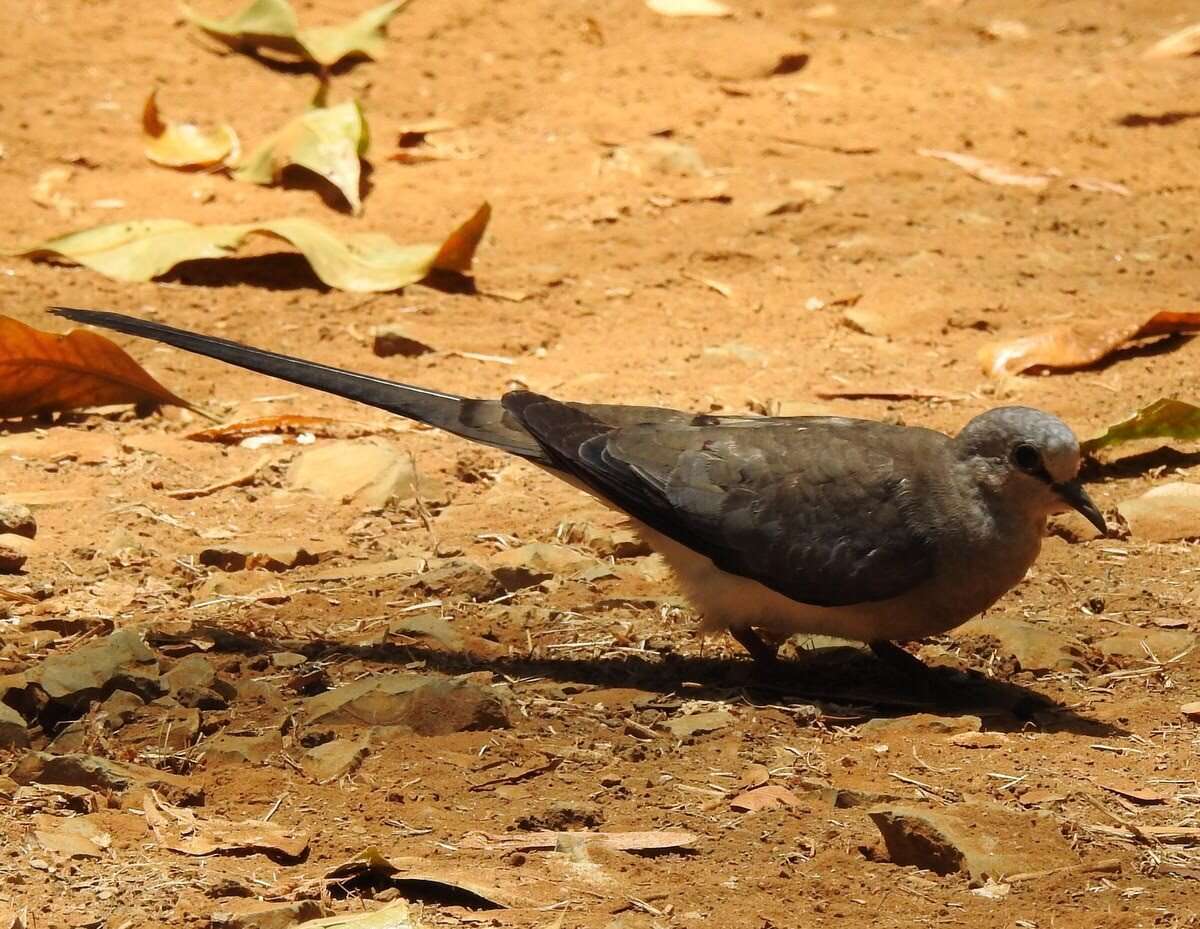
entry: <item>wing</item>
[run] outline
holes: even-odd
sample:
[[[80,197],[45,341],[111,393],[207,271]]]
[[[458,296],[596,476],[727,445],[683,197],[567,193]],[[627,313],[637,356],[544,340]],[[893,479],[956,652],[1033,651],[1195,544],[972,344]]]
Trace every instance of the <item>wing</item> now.
[[[555,465],[573,474],[605,498],[661,533],[712,559],[720,569],[753,579],[796,601],[833,607],[887,599],[918,585],[933,573],[933,552],[916,461],[940,451],[949,439],[937,433],[832,417],[769,419],[743,417],[718,418],[660,411],[651,422],[634,423],[625,412],[619,424],[603,421],[610,408],[567,404],[523,392],[504,396],[503,403],[544,448]]]

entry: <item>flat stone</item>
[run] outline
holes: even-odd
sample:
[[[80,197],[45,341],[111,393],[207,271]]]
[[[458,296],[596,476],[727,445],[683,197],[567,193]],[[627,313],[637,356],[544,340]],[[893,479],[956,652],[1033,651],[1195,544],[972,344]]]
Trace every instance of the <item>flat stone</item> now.
[[[389,444],[375,441],[347,441],[328,442],[303,452],[294,462],[288,476],[288,484],[292,490],[309,492],[329,502],[366,509],[381,509],[393,501],[413,499],[417,492],[419,479],[411,458]],[[422,495],[429,498],[421,484]]]
[[[161,677],[161,681],[167,688],[168,692],[181,706],[205,710],[218,710],[226,708],[230,700],[236,696],[237,688],[231,683],[219,677],[214,667],[203,655],[193,654],[183,658]]]
[[[22,535],[9,533],[0,535],[0,574],[15,574],[20,572],[29,558],[34,553],[35,545],[29,538]]]
[[[734,719],[733,715],[726,711],[711,711],[676,717],[666,721],[663,725],[677,739],[686,739],[699,735],[714,732],[724,728],[731,724]]]
[[[29,737],[26,722],[22,716],[6,704],[0,702],[0,748],[26,748],[29,744]]]
[[[508,593],[537,585],[558,576],[571,576],[587,569],[595,563],[593,559],[566,546],[547,543],[532,543],[497,552],[490,560],[491,572]]]
[[[913,865],[940,874],[963,873],[977,886],[988,881],[1001,882],[1010,875],[1078,864],[1078,858],[1051,817],[1033,812],[1020,812],[986,804],[960,804],[944,810],[933,810],[909,805],[893,804],[874,808],[868,813],[882,835],[892,862],[898,865]]]
[[[907,734],[916,736],[928,734],[937,734],[946,735],[965,732],[978,732],[982,726],[982,718],[972,715],[947,717],[924,713],[892,718],[879,717],[874,718],[859,726],[858,731],[861,735],[898,734]]]
[[[369,754],[369,747],[363,742],[346,739],[334,739],[306,751],[300,758],[300,764],[306,774],[318,783],[328,783],[336,781],[356,770]]]
[[[1148,659],[1151,653],[1161,661],[1165,661],[1193,648],[1197,643],[1198,635],[1186,630],[1124,628],[1112,636],[1096,641],[1095,646],[1105,657],[1119,657],[1139,659]]]
[[[332,916],[333,912],[316,900],[307,899],[295,901],[270,902],[247,900],[230,900],[210,914],[210,925],[216,929],[286,929],[311,920]]]
[[[280,652],[271,654],[270,660],[273,667],[284,669],[289,669],[298,667],[306,663],[308,659],[302,654],[291,652]]]
[[[106,728],[110,731],[115,731],[121,728],[133,719],[141,708],[145,706],[145,701],[137,695],[128,691],[117,689],[100,705],[99,712]]]
[[[200,551],[198,557],[200,564],[229,572],[261,569],[278,572],[304,566],[317,564],[324,558],[329,558],[338,553],[335,547],[329,543],[315,543],[297,544],[279,539],[263,538],[251,538],[211,544]]]
[[[305,707],[308,725],[404,726],[421,735],[441,735],[455,732],[507,728],[511,725],[510,712],[507,701],[496,691],[468,681],[435,678],[396,673],[363,678],[306,700]]]
[[[54,755],[46,752],[32,751],[24,755],[9,775],[19,784],[59,784],[113,792],[119,794],[156,790],[172,803],[191,804],[203,801],[204,790],[189,779],[144,766],[120,762],[91,755],[79,754]]]
[[[477,562],[466,559],[453,559],[440,563],[408,581],[402,589],[406,591],[413,590],[441,597],[457,597],[478,601],[490,601],[502,596],[508,591],[493,573]]]
[[[0,500],[0,535],[11,534],[31,539],[35,538],[37,531],[37,522],[32,512],[26,505],[6,500]]]
[[[1134,538],[1158,542],[1165,542],[1200,538],[1200,484],[1183,482],[1173,482],[1153,487],[1142,495],[1120,503],[1117,508]]]
[[[997,642],[1002,652],[1015,658],[1021,669],[1031,671],[1045,671],[1079,669],[1086,668],[1085,651],[1082,646],[1056,631],[1022,620],[1004,617],[976,618],[959,627],[958,632],[962,634],[989,637]]]
[[[165,692],[159,680],[159,665],[155,654],[147,647],[138,633],[131,629],[117,630],[104,639],[64,654],[51,655],[24,675],[26,684],[35,686],[50,702],[64,708],[70,713],[82,713],[92,701],[104,700],[117,690],[123,690],[149,701]]]
[[[206,767],[216,767],[226,765],[261,765],[283,750],[282,735],[274,729],[261,734],[235,735],[222,732],[205,741],[200,747]]]

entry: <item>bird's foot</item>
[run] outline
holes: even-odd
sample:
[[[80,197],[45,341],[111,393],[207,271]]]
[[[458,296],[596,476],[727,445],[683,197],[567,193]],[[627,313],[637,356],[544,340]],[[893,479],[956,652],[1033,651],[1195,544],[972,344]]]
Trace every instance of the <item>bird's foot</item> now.
[[[729,633],[745,649],[756,664],[764,668],[776,668],[779,662],[777,645],[764,639],[752,627],[730,628]]]

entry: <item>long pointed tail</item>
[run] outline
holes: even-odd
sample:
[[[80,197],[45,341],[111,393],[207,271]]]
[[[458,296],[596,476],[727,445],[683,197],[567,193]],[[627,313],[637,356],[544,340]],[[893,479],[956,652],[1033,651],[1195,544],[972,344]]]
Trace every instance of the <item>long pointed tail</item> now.
[[[544,463],[547,458],[537,442],[496,400],[478,400],[438,392],[356,373],[117,313],[53,306],[51,313],[77,322],[154,340],[247,369],[376,407],[444,430],[468,439]]]

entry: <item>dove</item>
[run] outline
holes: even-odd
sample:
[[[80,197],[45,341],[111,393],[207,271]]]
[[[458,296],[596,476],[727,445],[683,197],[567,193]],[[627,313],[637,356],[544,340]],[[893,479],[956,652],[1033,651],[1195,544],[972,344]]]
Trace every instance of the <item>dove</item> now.
[[[768,417],[695,413],[662,408],[560,401],[528,390],[510,391],[498,399],[472,399],[360,374],[113,312],[56,307],[50,311],[70,320],[148,339],[388,411],[525,459],[621,512],[649,546],[662,555],[700,616],[705,634],[727,630],[757,661],[774,662],[778,643],[795,633],[820,634],[867,643],[880,658],[906,668],[921,662],[898,645],[951,630],[992,606],[1023,578],[1039,556],[1048,516],[1073,508],[1104,534],[1106,521],[1079,481],[1080,447],[1070,427],[1049,412],[1021,406],[997,407],[973,417],[953,437],[931,429],[835,416]]]

